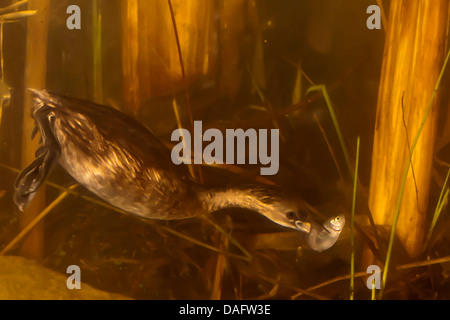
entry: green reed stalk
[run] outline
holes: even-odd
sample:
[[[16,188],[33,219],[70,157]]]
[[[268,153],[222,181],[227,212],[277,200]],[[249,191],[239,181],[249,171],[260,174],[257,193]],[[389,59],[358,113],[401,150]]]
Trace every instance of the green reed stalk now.
[[[209,223],[214,227],[228,239],[230,243],[234,245],[247,257],[248,261],[251,261],[253,257],[252,257],[251,253],[247,250],[236,240],[228,233],[221,227],[217,224],[213,222],[211,218],[207,215],[203,215],[202,217]]]
[[[446,189],[448,181],[450,174],[450,167],[449,169],[446,178],[442,187],[441,191],[436,207],[431,224],[429,229],[424,247],[424,250],[426,250],[437,221],[443,208],[444,204],[445,204],[448,197],[449,189]]]
[[[331,117],[336,131],[338,136],[348,169],[353,179],[353,169],[350,163],[350,161],[347,147],[346,146],[336,115],[334,111],[334,108],[327,90],[325,85],[321,84],[323,85],[318,85],[312,86],[307,90],[306,94],[307,96],[310,92],[317,91],[321,91],[323,95]]]
[[[356,160],[354,176],[353,191],[352,205],[351,218],[351,226],[350,230],[351,238],[351,254],[350,287],[350,300],[354,300],[354,272],[355,274],[354,265],[354,259],[355,255],[354,244],[354,220],[356,204],[357,182],[358,173],[359,165],[360,141],[360,137],[357,138]]]
[[[372,284],[371,296],[371,300],[376,300],[376,291],[375,284]]]
[[[189,236],[183,234],[183,233],[176,231],[169,227],[163,226],[159,226],[161,229],[178,237],[193,243],[209,250],[217,253],[222,254],[225,256],[232,257],[244,260],[245,261],[251,261],[248,257],[232,253],[227,251],[225,253],[224,251],[213,246],[200,241]]]

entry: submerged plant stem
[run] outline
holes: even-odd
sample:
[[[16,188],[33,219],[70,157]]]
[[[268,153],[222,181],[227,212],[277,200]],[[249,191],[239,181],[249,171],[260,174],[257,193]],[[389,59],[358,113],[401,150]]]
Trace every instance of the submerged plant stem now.
[[[313,113],[313,116],[316,123],[319,129],[320,130],[329,150],[336,167],[336,168],[341,179],[344,180],[344,177],[341,169],[338,162],[335,154],[332,147],[330,142],[323,127],[320,122],[316,114],[317,113]]]
[[[189,236],[185,235],[182,233],[174,230],[168,227],[163,226],[159,226],[161,229],[178,237],[186,240],[205,248],[217,253],[222,254],[225,256],[232,257],[240,259],[247,261],[249,261],[248,257],[243,256],[229,252],[223,252],[222,250],[215,247],[211,245],[204,243]]]
[[[203,218],[209,223],[213,226],[228,239],[229,242],[234,245],[246,256],[248,261],[252,261],[252,256],[249,251],[248,251],[236,240],[228,233],[221,227],[212,221],[212,219],[208,216],[203,214]]]
[[[93,0],[92,2],[93,8],[92,6],[93,13],[92,11],[93,19],[92,23],[93,25],[92,29],[93,49],[93,82],[94,100],[98,103],[103,104],[103,76],[102,45],[102,17],[100,9],[100,5],[99,0]]]
[[[252,255],[236,240],[225,232],[221,227],[217,225],[208,217],[205,219],[220,232],[227,236],[230,242],[243,252],[244,256],[228,252],[223,252],[219,249],[176,231],[169,227],[158,225],[157,226],[166,232],[170,233],[178,237],[215,252],[222,254],[226,256],[240,259],[246,261],[252,261]],[[100,200],[98,200],[92,197],[84,195],[76,191],[71,187],[67,188],[49,181],[44,181],[45,184],[65,192],[60,197],[66,194],[71,194],[79,197],[87,201],[117,212],[122,214],[129,215],[129,213],[125,211]],[[11,167],[0,163],[0,167],[2,167],[16,173],[20,173],[20,170]],[[142,218],[140,220],[148,224],[153,221]],[[11,249],[7,247],[12,244],[7,245],[0,254],[1,255],[6,251]],[[58,198],[49,206],[43,212],[53,205],[55,206]],[[42,216],[35,224],[33,220],[34,225],[43,218]],[[36,219],[43,215],[41,214]],[[16,242],[20,241],[19,238]]]
[[[186,76],[184,62],[182,54],[180,41],[178,31],[177,25],[173,8],[171,0],[167,0],[175,36],[178,55],[181,72],[182,77],[184,82],[186,80]],[[193,131],[194,122],[192,108],[190,100],[190,96],[186,85],[184,85],[184,90],[187,103],[187,107],[189,118],[191,130]],[[198,175],[197,177],[200,183],[203,183],[203,177],[201,167],[202,166],[198,166]],[[177,119],[179,123],[178,124],[179,127],[182,127],[181,122]],[[195,176],[192,177],[196,178]]]
[[[448,189],[446,190],[447,185],[450,174],[450,167],[449,169],[439,197],[433,217],[427,236],[424,247],[425,251],[428,245],[435,226],[438,219],[448,196]]]
[[[17,8],[18,7],[23,5],[29,2],[27,1],[29,0],[20,0],[22,1],[18,1],[6,7],[0,9],[0,13],[2,13],[10,11]]]
[[[3,43],[4,35],[3,37],[4,31],[4,24],[1,20],[0,22],[0,52],[1,56],[0,61],[0,78],[3,82],[4,76],[4,58]],[[0,107],[1,109],[1,105]]]
[[[351,166],[347,148],[336,116],[333,105],[329,96],[326,86],[322,84],[323,85],[318,85],[312,86],[307,90],[306,94],[307,96],[310,92],[317,91],[321,91],[324,98],[327,106],[334,125],[345,159],[348,169],[353,179],[353,169]]]
[[[377,4],[381,11],[381,15],[382,23],[384,28],[382,28],[386,31],[388,27],[388,23],[386,15],[382,1],[383,0],[376,0]]]
[[[69,195],[69,192],[65,191],[48,206],[29,223],[0,253],[0,256],[6,254],[10,250],[26,236],[38,223],[46,217],[49,212],[50,212],[61,202]],[[69,187],[69,191],[74,189],[79,185],[76,184]]]
[[[402,201],[404,191],[408,174],[411,164],[411,160],[416,146],[420,137],[422,131],[430,112],[439,87],[450,56],[450,50],[449,50],[446,57],[445,61],[441,70],[434,89],[417,132],[412,143],[411,148],[409,152],[409,156],[406,161],[396,205],[396,208],[392,225],[391,230],[389,242],[387,251],[382,280],[382,285],[380,293],[380,298],[381,300],[384,291],[387,279],[389,267],[395,235]]]
[[[354,221],[356,204],[357,182],[359,163],[360,141],[360,137],[357,138],[356,160],[354,176],[353,193],[352,203],[351,220],[351,227],[350,231],[351,239],[351,265],[350,276],[351,274],[350,281],[350,300],[354,300],[354,262],[355,258],[354,237]]]

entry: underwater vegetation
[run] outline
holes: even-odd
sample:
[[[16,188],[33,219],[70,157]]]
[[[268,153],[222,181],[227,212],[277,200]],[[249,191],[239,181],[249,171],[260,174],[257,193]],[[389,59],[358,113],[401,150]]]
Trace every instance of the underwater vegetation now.
[[[106,292],[104,297],[146,299],[449,299],[450,246],[448,205],[450,166],[449,57],[448,0],[425,2],[418,0],[375,1],[380,11],[381,29],[369,30],[365,24],[370,15],[365,11],[374,1],[290,0],[281,4],[266,0],[251,1],[233,0],[78,0],[80,28],[67,28],[76,11],[67,10],[74,2],[63,0],[1,0],[0,7],[0,255],[7,271],[8,263],[23,263],[24,279],[33,279],[29,272],[40,266],[66,276],[67,266],[76,265],[81,269],[83,283]],[[242,195],[248,186],[263,186],[265,202],[243,206],[210,206],[221,210],[206,214],[191,192],[172,194],[168,200],[178,203],[180,212],[188,212],[193,218],[177,220],[149,219],[97,192],[103,185],[89,186],[81,182],[89,170],[72,172],[57,162],[35,189],[34,170],[22,171],[32,163],[40,165],[45,151],[41,147],[42,130],[36,134],[32,112],[36,102],[30,89],[45,90],[93,106],[111,106],[151,131],[161,148],[173,149],[176,145],[170,135],[182,128],[193,134],[196,121],[202,121],[203,129],[225,134],[227,129],[279,130],[279,159],[276,175],[260,175],[261,164],[250,163],[250,149],[241,163],[188,163],[177,166],[169,180],[175,184],[180,179],[189,180],[195,190],[239,190],[233,195]],[[282,218],[257,213],[276,207],[279,194],[282,200],[289,193],[314,220],[308,220],[299,213],[290,211]],[[323,250],[314,250],[326,231],[321,227],[342,214],[346,224],[335,243]],[[118,145],[129,138],[122,125],[115,128],[111,111],[98,107],[94,112],[117,137]],[[109,192],[119,192],[123,204],[131,201],[132,178],[124,189],[126,179],[118,175]],[[25,210],[21,213],[14,202],[15,182],[18,176],[24,198],[32,188],[33,199],[23,200]],[[73,137],[89,136],[73,114],[68,121]],[[6,292],[0,287],[0,297],[27,297],[27,293]],[[199,199],[230,200],[230,192],[215,198],[211,194]],[[175,167],[170,158],[158,157],[163,166]],[[150,212],[169,213],[163,203]],[[55,118],[48,117],[48,126],[54,125]]]

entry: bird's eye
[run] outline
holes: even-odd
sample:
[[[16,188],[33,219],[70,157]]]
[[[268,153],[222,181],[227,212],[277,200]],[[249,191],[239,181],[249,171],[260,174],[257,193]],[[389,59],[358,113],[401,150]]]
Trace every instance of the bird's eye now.
[[[295,212],[291,211],[290,211],[286,213],[286,217],[290,220],[294,220],[296,217],[296,216]]]

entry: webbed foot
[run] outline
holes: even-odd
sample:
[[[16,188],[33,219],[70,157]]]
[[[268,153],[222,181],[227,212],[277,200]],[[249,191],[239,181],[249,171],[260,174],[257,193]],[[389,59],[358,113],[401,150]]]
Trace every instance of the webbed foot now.
[[[20,211],[24,210],[36,195],[36,193],[41,185],[45,180],[51,168],[56,161],[58,156],[58,151],[52,151],[45,147],[40,147],[36,153],[37,158],[19,174],[15,181],[14,188],[15,189],[14,196],[14,201]]]

